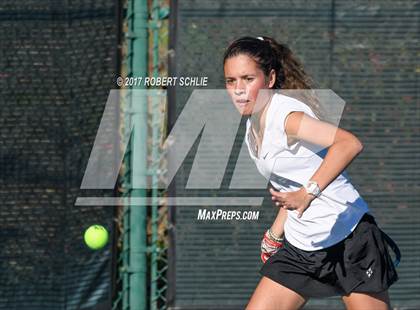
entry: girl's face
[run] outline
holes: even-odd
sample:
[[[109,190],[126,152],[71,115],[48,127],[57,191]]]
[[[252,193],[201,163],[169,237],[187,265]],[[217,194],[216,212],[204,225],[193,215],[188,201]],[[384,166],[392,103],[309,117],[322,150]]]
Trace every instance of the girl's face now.
[[[250,115],[262,109],[267,101],[263,99],[268,95],[269,91],[263,92],[258,96],[260,89],[267,89],[272,87],[275,82],[275,75],[274,70],[271,71],[268,79],[265,77],[264,72],[260,69],[255,61],[250,57],[244,54],[242,54],[229,58],[225,61],[224,70],[225,82],[226,88],[237,110],[243,115]]]

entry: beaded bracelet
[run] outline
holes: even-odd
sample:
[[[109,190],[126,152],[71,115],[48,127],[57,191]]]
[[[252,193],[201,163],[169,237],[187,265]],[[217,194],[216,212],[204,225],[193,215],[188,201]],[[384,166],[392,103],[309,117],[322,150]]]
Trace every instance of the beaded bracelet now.
[[[271,240],[272,239],[274,241],[279,242],[283,242],[283,238],[279,238],[275,237],[271,230],[271,228],[268,229],[268,234]]]

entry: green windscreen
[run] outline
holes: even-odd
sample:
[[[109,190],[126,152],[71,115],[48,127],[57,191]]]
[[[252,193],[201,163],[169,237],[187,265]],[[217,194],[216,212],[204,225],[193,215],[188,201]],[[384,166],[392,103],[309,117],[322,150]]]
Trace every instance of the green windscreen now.
[[[393,306],[403,309],[418,309],[420,305],[420,200],[418,182],[420,175],[420,138],[418,127],[420,116],[418,72],[419,7],[417,1],[279,1],[246,0],[216,1],[173,1],[171,39],[173,51],[170,66],[170,76],[209,76],[209,89],[224,88],[222,58],[224,49],[235,39],[244,35],[267,35],[287,44],[301,60],[320,88],[331,89],[345,100],[346,104],[339,126],[354,133],[364,143],[364,151],[346,168],[353,184],[368,204],[380,227],[398,243],[403,256],[398,271],[400,279],[390,290]],[[174,250],[170,265],[170,298],[173,309],[243,309],[260,279],[258,271],[261,266],[259,246],[263,233],[274,222],[275,210],[266,191],[247,191],[247,196],[266,194],[259,221],[197,221],[198,206],[177,206],[172,209],[175,228],[172,233]],[[199,139],[175,178],[172,196],[183,195],[210,196],[218,191],[184,191]],[[174,125],[193,89],[186,87],[176,87],[170,94],[170,126]],[[340,298],[312,299],[304,309],[344,309]],[[238,153],[243,141],[243,127],[241,127],[232,153]],[[248,210],[251,208],[219,206],[225,210]],[[232,171],[235,161],[230,161],[226,171]],[[224,178],[224,187],[230,183]]]
[[[83,230],[94,224],[104,225],[113,236],[113,208],[100,206],[84,207],[74,207],[75,199],[81,194],[80,186],[108,94],[117,73],[118,2],[110,0],[24,0],[20,1],[2,0],[0,4],[0,136],[0,195],[1,199],[0,218],[0,309],[26,309],[30,310],[63,309],[110,309],[112,282],[112,238],[104,249],[97,251],[89,250],[83,242]],[[113,194],[98,192],[97,195]]]

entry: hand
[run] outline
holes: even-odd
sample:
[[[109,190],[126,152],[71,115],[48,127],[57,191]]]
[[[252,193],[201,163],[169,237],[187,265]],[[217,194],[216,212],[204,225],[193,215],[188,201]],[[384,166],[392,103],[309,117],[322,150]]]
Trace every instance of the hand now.
[[[275,254],[283,245],[283,243],[281,242],[277,242],[269,238],[268,229],[265,233],[261,242],[261,260],[262,260],[264,264],[268,258]]]
[[[309,207],[310,203],[315,197],[311,194],[307,193],[304,186],[297,191],[289,192],[279,192],[270,187],[270,192],[272,195],[272,200],[276,202],[276,206],[280,206],[288,210],[294,210],[298,211],[298,219],[302,216],[304,211]]]

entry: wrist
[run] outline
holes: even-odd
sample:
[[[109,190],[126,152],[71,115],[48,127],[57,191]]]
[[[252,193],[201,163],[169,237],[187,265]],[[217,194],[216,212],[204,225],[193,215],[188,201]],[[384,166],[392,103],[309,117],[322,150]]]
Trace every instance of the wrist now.
[[[303,191],[304,191],[306,195],[306,199],[310,202],[316,198],[317,198],[314,194],[308,193],[303,187]]]
[[[301,189],[306,192],[308,197],[310,200],[310,201],[320,196],[321,195],[321,191],[319,186],[317,182],[312,180],[311,180],[307,182],[307,183],[303,185]]]
[[[282,242],[283,240],[283,233],[280,233],[273,231],[272,227],[267,230],[269,238],[274,241],[278,242]]]

